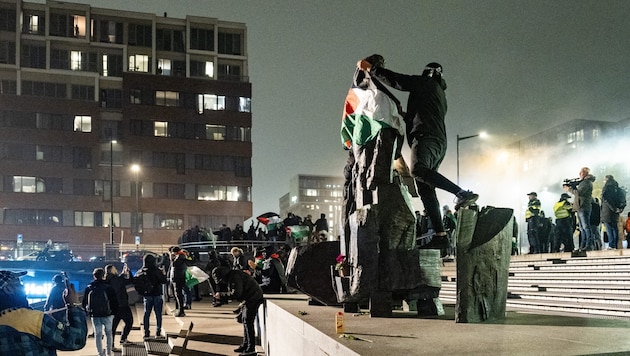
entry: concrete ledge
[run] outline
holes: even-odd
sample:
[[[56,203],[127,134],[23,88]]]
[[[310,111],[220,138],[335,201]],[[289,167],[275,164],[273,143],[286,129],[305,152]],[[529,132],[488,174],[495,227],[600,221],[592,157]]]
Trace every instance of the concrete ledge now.
[[[258,313],[261,320],[261,325],[265,326],[266,331],[262,341],[267,356],[287,356],[287,350],[291,350],[291,354],[304,356],[315,355],[358,356],[359,354],[338,342],[339,341],[326,334],[306,322],[275,303],[273,299],[267,299],[265,305],[263,313]],[[330,312],[330,329],[334,331],[334,314]],[[321,309],[329,309],[324,307]]]

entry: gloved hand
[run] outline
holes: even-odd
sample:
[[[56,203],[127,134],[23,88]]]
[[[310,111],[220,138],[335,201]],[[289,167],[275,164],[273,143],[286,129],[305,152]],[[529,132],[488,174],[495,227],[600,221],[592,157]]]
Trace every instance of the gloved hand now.
[[[357,67],[362,70],[370,72],[372,66],[367,60],[364,59],[357,62]]]

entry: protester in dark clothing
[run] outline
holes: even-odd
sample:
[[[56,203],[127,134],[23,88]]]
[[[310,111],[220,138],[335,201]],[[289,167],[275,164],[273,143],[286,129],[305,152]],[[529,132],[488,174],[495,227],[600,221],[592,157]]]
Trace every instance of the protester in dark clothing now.
[[[119,276],[117,268],[113,265],[108,265],[105,267],[106,275],[105,279],[112,287],[115,291],[118,303],[118,308],[114,316],[112,325],[113,342],[115,346],[115,338],[117,327],[121,320],[123,321],[125,325],[121,333],[120,344],[123,345],[127,343],[127,339],[133,325],[133,314],[129,305],[129,301],[126,286],[131,283],[130,278],[130,272],[127,265],[125,264],[120,275]]]
[[[602,202],[601,211],[601,221],[604,225],[608,236],[608,245],[610,249],[617,249],[619,242],[619,214],[622,210],[615,206],[615,192],[619,186],[617,182],[612,175],[606,175],[601,197]]]
[[[531,254],[540,253],[541,246],[540,241],[540,222],[541,204],[540,200],[538,200],[536,192],[531,192],[527,194],[529,200],[525,216],[527,224],[527,230],[529,246],[529,253]]]
[[[263,292],[259,285],[251,276],[244,272],[239,270],[232,270],[226,267],[217,267],[212,272],[212,277],[217,284],[222,284],[226,285],[226,292],[221,292],[215,293],[215,297],[219,298],[223,295],[228,296],[241,302],[241,311],[239,317],[243,324],[244,328],[244,335],[242,343],[234,352],[240,352],[240,356],[253,356],[257,354],[255,348],[255,336],[254,323],[259,307],[263,302]]]
[[[230,252],[233,258],[232,269],[239,270],[244,270],[248,269],[247,260],[247,259],[242,249],[238,247],[233,247]]]
[[[209,250],[209,260],[206,266],[205,270],[210,276],[214,268],[221,267],[230,267],[229,263],[218,254],[215,249]],[[219,298],[214,297],[216,292],[225,292],[225,290],[222,290],[223,285],[217,285],[213,278],[208,279],[212,289],[212,294],[214,299],[213,303],[212,303],[214,307],[218,307],[229,302],[226,296],[223,296]]]
[[[591,210],[590,221],[589,226],[590,224],[591,237],[593,241],[593,248],[596,250],[602,250],[602,238],[600,230],[601,220],[601,206],[598,198],[593,198],[591,204]],[[607,235],[610,236],[610,234]]]
[[[66,311],[64,308],[66,303],[63,295],[66,289],[64,276],[60,274],[56,274],[53,278],[53,285],[45,303],[44,308],[44,312],[51,312],[50,315],[59,321],[66,322]]]
[[[162,337],[162,315],[163,307],[162,286],[167,282],[166,277],[163,272],[158,268],[156,258],[151,254],[146,254],[143,258],[143,266],[136,274],[136,276],[147,275],[151,281],[152,289],[149,293],[143,295],[143,303],[144,311],[143,316],[144,338],[147,339],[150,337],[150,316],[152,311],[154,311],[156,318],[156,337]]]
[[[185,316],[185,296],[184,296],[186,285],[186,274],[187,266],[185,253],[177,246],[175,246],[170,249],[172,262],[169,277],[170,280],[173,284],[176,303],[176,310],[174,313],[175,316],[181,317]]]
[[[114,316],[117,312],[118,308],[118,300],[115,292],[111,285],[105,279],[105,272],[103,268],[96,268],[93,272],[93,276],[94,280],[87,286],[84,292],[82,304],[83,308],[87,310],[92,322],[97,352],[99,356],[110,355],[113,353],[113,341],[112,324]],[[90,293],[99,293],[101,289],[105,291],[109,308],[100,308],[101,303],[91,303],[91,299],[95,297]],[[106,346],[104,350],[102,345],[103,333],[105,334]],[[97,310],[94,306],[99,307]]]
[[[0,349],[3,355],[47,355],[52,356],[57,355],[56,350],[71,351],[83,349],[86,343],[88,330],[85,312],[78,307],[79,297],[71,283],[68,288],[64,301],[67,306],[67,323],[62,322],[41,311],[31,309],[23,286],[19,278],[27,273],[6,271],[0,271]]]
[[[447,140],[445,125],[445,117],[447,109],[447,102],[445,92],[447,85],[442,76],[443,72],[442,66],[435,62],[427,64],[421,75],[405,75],[383,68],[384,62],[381,56],[375,55],[368,58],[380,58],[381,63],[374,63],[367,59],[359,61],[358,67],[363,70],[371,71],[372,75],[387,85],[396,89],[409,92],[405,117],[407,140],[411,149],[411,173],[415,180],[418,192],[436,233],[430,242],[422,248],[437,249],[444,249],[448,247],[448,237],[443,224],[440,211],[440,206],[435,189],[439,188],[456,195],[455,210],[472,204],[477,200],[478,195],[463,189],[442,175],[438,171],[446,152]]]

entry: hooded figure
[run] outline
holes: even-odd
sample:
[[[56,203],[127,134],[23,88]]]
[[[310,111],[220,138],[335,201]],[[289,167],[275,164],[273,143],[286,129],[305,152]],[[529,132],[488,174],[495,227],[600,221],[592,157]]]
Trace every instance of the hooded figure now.
[[[60,321],[65,322],[66,320],[66,310],[61,310],[66,304],[64,299],[63,294],[66,288],[65,285],[65,280],[62,274],[56,274],[53,278],[53,286],[47,298],[46,302],[44,306],[44,311],[52,311],[51,316]]]
[[[227,267],[215,267],[212,272],[212,277],[217,284],[224,285],[226,292],[215,292],[215,298],[219,298],[223,296],[228,296],[241,302],[238,320],[243,323],[244,329],[244,335],[242,344],[233,351],[240,352],[242,356],[256,356],[255,343],[254,321],[259,307],[263,301],[263,291],[255,280],[248,274],[240,270],[232,270]]]
[[[150,338],[150,323],[149,321],[152,310],[155,312],[156,320],[156,336],[161,336],[163,299],[162,294],[162,285],[167,282],[166,277],[162,271],[158,268],[155,256],[151,254],[146,254],[143,258],[143,266],[136,274],[134,278],[143,278],[139,276],[146,275],[151,281],[152,288],[150,292],[143,296],[143,304],[144,312],[143,316],[144,338]]]
[[[86,315],[84,311],[76,307],[79,297],[71,283],[64,299],[67,305],[67,323],[59,321],[44,312],[30,309],[24,288],[19,278],[27,272],[0,271],[0,349],[3,355],[23,355],[27,354],[40,355],[56,355],[56,350],[70,351],[79,350],[85,347],[87,336],[87,330]]]

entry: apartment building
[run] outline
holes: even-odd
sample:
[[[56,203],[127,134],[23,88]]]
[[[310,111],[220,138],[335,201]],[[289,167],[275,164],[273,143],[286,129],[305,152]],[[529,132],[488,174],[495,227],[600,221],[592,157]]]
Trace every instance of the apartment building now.
[[[313,223],[320,218],[321,214],[325,214],[329,227],[329,238],[333,239],[343,235],[343,226],[342,222],[343,214],[343,194],[344,178],[340,176],[332,176],[306,175],[300,174],[291,178],[289,185],[289,192],[282,196],[279,200],[280,211],[279,213],[282,218],[286,218],[289,212],[304,218],[311,214]]]
[[[0,0],[0,206],[0,244],[3,249],[37,249],[49,240],[92,255],[111,243],[174,244],[185,229],[194,225],[213,231],[223,224],[230,226],[241,223],[252,215],[251,132],[251,84],[248,77],[247,32],[245,24],[192,15],[182,19],[62,2],[31,3],[18,0]]]

